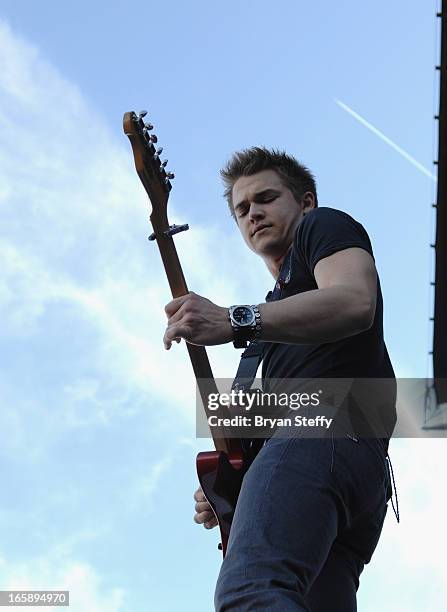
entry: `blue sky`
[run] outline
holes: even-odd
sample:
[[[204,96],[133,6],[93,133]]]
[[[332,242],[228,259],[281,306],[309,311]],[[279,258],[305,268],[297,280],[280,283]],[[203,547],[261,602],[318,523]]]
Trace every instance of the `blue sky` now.
[[[246,250],[227,211],[217,171],[235,149],[256,144],[286,148],[316,173],[320,203],[345,210],[365,225],[371,237],[384,293],[386,342],[398,376],[429,376],[431,294],[434,181],[429,177],[436,148],[435,134],[437,38],[435,1],[355,2],[183,2],[134,4],[3,0],[0,12],[0,202],[2,215],[0,296],[2,363],[0,424],[4,433],[0,453],[4,483],[0,499],[0,588],[70,589],[74,612],[164,612],[212,609],[212,594],[220,563],[216,531],[208,532],[192,523],[196,452],[211,448],[208,441],[194,439],[194,384],[184,345],[163,351],[164,306],[170,297],[157,249],[149,242],[148,201],[134,170],[130,146],[122,131],[122,113],[146,107],[176,177],[169,205],[169,220],[192,227],[175,239],[189,287],[221,305],[261,301],[273,282],[260,260]],[[374,562],[363,572],[358,605],[361,612],[411,612],[443,609],[445,535],[441,532],[439,515],[447,500],[442,477],[446,440],[395,440],[390,448],[398,486],[402,523],[397,525],[390,509]],[[215,375],[229,378],[236,370],[238,354],[227,345],[208,350]],[[401,154],[352,113],[358,114],[408,154]],[[427,172],[408,160],[412,156]]]

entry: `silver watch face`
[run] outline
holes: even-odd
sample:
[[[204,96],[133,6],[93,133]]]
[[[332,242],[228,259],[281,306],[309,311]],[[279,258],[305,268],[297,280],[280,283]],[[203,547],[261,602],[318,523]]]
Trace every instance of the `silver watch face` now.
[[[247,306],[238,306],[232,310],[231,316],[234,322],[239,326],[249,326],[253,324],[255,320],[255,315],[252,309]]]

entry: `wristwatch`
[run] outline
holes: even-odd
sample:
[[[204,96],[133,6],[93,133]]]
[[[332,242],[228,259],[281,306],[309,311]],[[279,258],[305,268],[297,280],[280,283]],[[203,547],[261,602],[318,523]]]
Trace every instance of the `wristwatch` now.
[[[233,331],[233,344],[235,348],[246,348],[249,341],[258,339],[260,337],[262,328],[261,323],[261,318],[258,306],[254,305],[234,305],[229,307],[229,317]]]

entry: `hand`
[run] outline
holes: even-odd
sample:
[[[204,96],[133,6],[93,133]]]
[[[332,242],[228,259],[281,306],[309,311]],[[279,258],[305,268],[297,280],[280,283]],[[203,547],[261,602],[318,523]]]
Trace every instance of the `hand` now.
[[[194,499],[196,502],[195,507],[196,513],[194,516],[194,521],[199,524],[203,524],[206,529],[211,529],[215,527],[218,523],[214,513],[210,505],[206,499],[200,486],[194,494]]]
[[[174,299],[166,305],[165,310],[168,319],[168,323],[163,340],[165,348],[169,350],[173,341],[180,342],[181,338],[192,344],[205,346],[223,344],[229,342],[234,338],[227,308],[218,306],[209,300],[192,292]]]

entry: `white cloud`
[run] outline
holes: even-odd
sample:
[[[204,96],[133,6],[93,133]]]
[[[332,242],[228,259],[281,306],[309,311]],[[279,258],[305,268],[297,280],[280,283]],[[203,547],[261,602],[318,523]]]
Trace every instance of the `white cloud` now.
[[[147,469],[147,473],[139,477],[137,481],[134,481],[134,485],[130,494],[127,498],[126,502],[127,508],[133,504],[138,507],[144,506],[146,509],[150,510],[157,507],[157,491],[162,483],[162,479],[174,463],[174,453],[165,455],[158,460],[150,464]],[[158,508],[162,501],[163,495],[158,495]]]
[[[125,612],[129,610],[124,604],[125,600],[125,590],[120,588],[105,588],[102,579],[92,567],[85,563],[74,561],[67,562],[56,559],[40,558],[32,559],[25,562],[14,562],[6,558],[0,558],[1,577],[0,582],[2,590],[28,590],[69,591],[69,609],[74,612]],[[65,607],[43,606],[39,610],[50,612],[56,610],[65,610]],[[12,610],[12,606],[6,606],[5,609]]]
[[[176,346],[168,353],[163,349],[162,338],[165,323],[164,306],[170,297],[156,245],[147,243],[147,199],[133,168],[130,146],[124,136],[121,148],[114,142],[102,118],[91,109],[76,87],[62,78],[40,55],[38,50],[13,34],[3,22],[0,26],[0,50],[7,63],[0,72],[0,112],[4,122],[0,134],[0,204],[5,221],[0,239],[0,255],[3,273],[0,283],[0,308],[4,331],[9,339],[35,337],[42,344],[51,321],[61,318],[66,330],[92,339],[84,347],[98,368],[97,376],[115,381],[123,393],[137,393],[147,398],[156,396],[164,404],[173,402],[188,420],[194,416],[194,381],[184,346]],[[180,237],[178,247],[190,287],[224,304],[236,294],[236,284],[229,273],[235,247],[241,250],[240,265],[252,269],[250,257],[235,236],[225,241],[232,246],[227,250],[215,252],[215,246],[224,240],[219,230],[196,227]],[[71,425],[84,422],[85,416],[76,415],[77,406],[88,400],[94,402],[86,422],[97,416],[100,422],[108,421],[101,404],[101,384],[92,373],[88,378],[96,390],[95,397],[84,398],[79,390],[85,388],[85,377],[76,367],[62,384],[61,391]],[[220,367],[227,367],[226,375],[234,373],[237,356],[227,348],[218,358]],[[47,359],[52,347],[47,345],[41,359]],[[171,371],[176,372],[176,384],[172,385]],[[170,209],[178,222],[174,204]]]
[[[444,590],[447,577],[447,568],[445,562],[445,552],[447,540],[443,526],[443,513],[447,503],[447,491],[445,485],[445,463],[447,455],[447,440],[419,440],[393,440],[389,448],[395,475],[401,520],[398,525],[390,504],[379,546],[370,565],[366,566],[359,591],[359,608],[365,612],[375,612],[379,609],[383,612],[431,610],[444,610]]]

